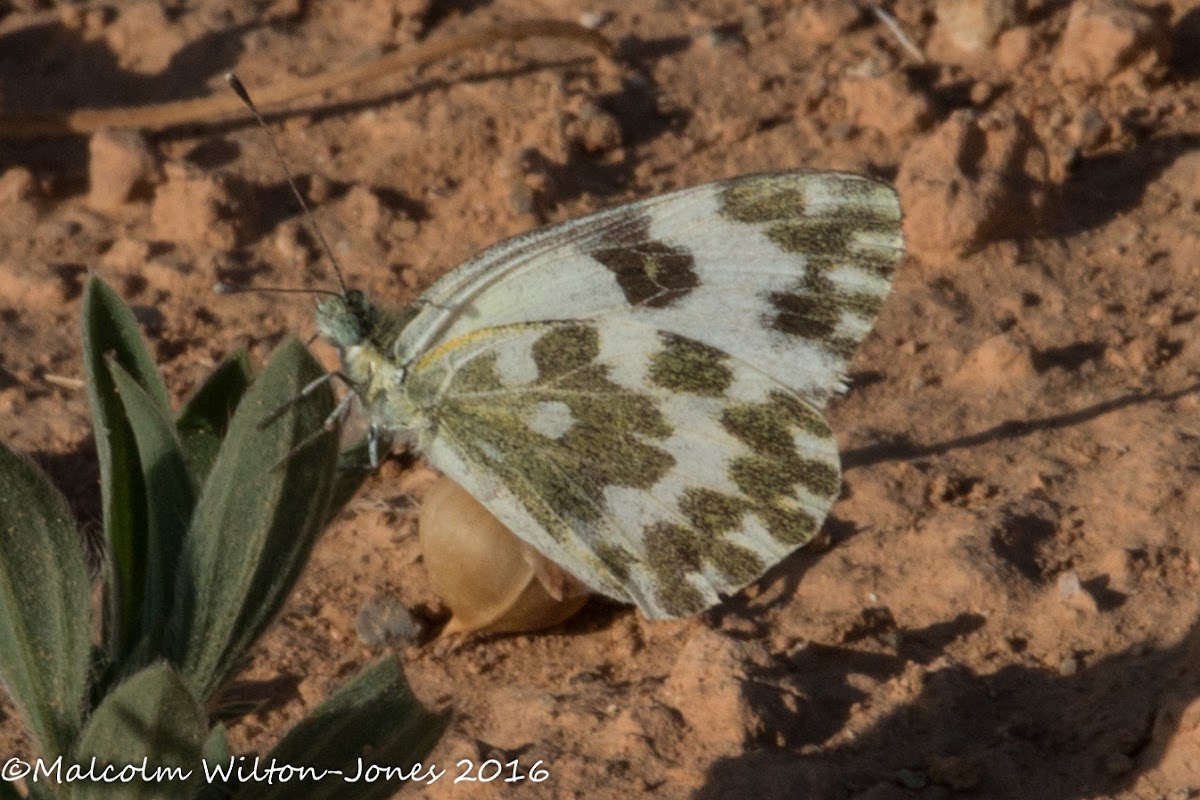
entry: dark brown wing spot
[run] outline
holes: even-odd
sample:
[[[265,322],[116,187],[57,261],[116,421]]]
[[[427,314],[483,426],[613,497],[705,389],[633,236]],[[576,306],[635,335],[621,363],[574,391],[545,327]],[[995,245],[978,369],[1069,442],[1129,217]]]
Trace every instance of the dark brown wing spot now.
[[[688,250],[651,239],[649,232],[650,221],[647,217],[639,216],[626,225],[614,230],[611,236],[598,242],[599,247],[590,252],[591,257],[613,272],[622,291],[631,305],[658,308],[669,306],[700,285],[693,256]]]

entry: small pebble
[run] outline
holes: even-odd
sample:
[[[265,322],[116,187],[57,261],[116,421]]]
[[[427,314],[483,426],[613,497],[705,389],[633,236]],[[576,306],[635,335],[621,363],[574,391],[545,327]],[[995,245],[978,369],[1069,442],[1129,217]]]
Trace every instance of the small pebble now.
[[[1086,152],[1092,150],[1101,145],[1108,139],[1110,131],[1106,120],[1096,108],[1088,106],[1071,123],[1068,133],[1076,147],[1081,151]]]
[[[906,788],[912,790],[919,790],[928,785],[928,777],[922,772],[910,769],[901,769],[897,774],[897,781]]]
[[[1138,4],[1124,0],[1082,0],[1072,4],[1065,28],[1058,43],[1051,75],[1060,82],[1076,82],[1099,86],[1118,73],[1127,69],[1146,77],[1166,60],[1169,49],[1169,34],[1167,26],[1161,16]]]
[[[400,643],[415,643],[421,639],[424,633],[424,626],[410,611],[399,602],[389,598],[378,597],[366,602],[355,619],[355,628],[360,641],[369,647],[377,647]]]
[[[309,602],[303,602],[297,604],[294,608],[294,612],[297,616],[306,618],[316,616],[318,609],[315,603]]]
[[[577,122],[569,129],[569,134],[587,153],[596,153],[612,150],[622,145],[622,133],[620,124],[616,117],[591,100],[584,100],[577,113]]]
[[[1099,610],[1093,595],[1084,589],[1076,571],[1067,571],[1059,576],[1057,583],[1057,592],[1058,598],[1063,605],[1074,610],[1088,614],[1095,613]]]
[[[1064,601],[1068,601],[1075,595],[1082,591],[1082,585],[1076,572],[1072,571],[1068,571],[1061,574],[1057,581],[1058,594],[1060,599]]]
[[[861,7],[855,3],[844,2],[844,0],[807,0],[789,13],[788,20],[796,35],[818,44],[832,44],[836,42],[861,21],[864,15]]]
[[[985,81],[978,81],[972,84],[969,94],[969,98],[972,104],[976,106],[981,106],[987,103],[995,96],[996,92],[995,87],[991,84]]]
[[[594,11],[580,13],[579,24],[583,27],[592,30],[597,30],[609,22],[614,16],[613,12],[602,11],[600,12]]]
[[[43,205],[43,200],[38,182],[32,172],[25,168],[17,166],[9,168],[0,175],[0,211],[9,221],[22,227],[31,228],[36,225]]]
[[[157,179],[158,167],[156,157],[141,134],[135,131],[123,130],[101,130],[93,135],[89,141],[89,168],[90,190],[86,200],[91,207],[102,210],[109,210],[119,207],[132,198],[137,191],[146,191]]]
[[[958,48],[970,52],[983,50],[991,46],[1002,33],[1018,24],[1024,15],[1024,2],[1020,0],[943,0],[937,4],[938,26]]]
[[[738,45],[741,40],[739,35],[733,30],[729,28],[711,27],[705,27],[694,31],[694,39],[702,42],[711,48],[716,49]]]

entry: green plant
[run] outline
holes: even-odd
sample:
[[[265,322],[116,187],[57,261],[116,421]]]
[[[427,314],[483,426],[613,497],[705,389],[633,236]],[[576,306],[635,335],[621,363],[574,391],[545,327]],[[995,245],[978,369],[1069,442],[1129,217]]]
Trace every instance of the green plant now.
[[[336,781],[295,781],[269,786],[207,781],[200,759],[228,764],[230,757],[223,726],[210,724],[204,707],[275,615],[301,572],[319,531],[361,480],[362,471],[338,456],[336,435],[309,438],[335,407],[328,383],[292,403],[322,371],[302,345],[289,339],[255,379],[240,352],[220,365],[176,416],[130,311],[108,286],[92,277],[83,300],[83,353],[100,466],[106,554],[103,576],[103,623],[98,644],[92,641],[90,585],[81,545],[65,501],[32,464],[0,445],[0,681],[11,695],[46,763],[62,755],[64,765],[96,763],[190,770],[191,779],[108,784],[96,781],[26,782],[32,797],[278,797],[385,797],[396,790],[397,780],[352,786]],[[400,765],[422,758],[441,734],[446,716],[429,714],[411,695],[395,658],[385,658],[357,675],[299,724],[264,759],[301,767],[355,769],[356,758],[367,754],[373,762]],[[19,796],[14,785],[0,781],[0,800]]]

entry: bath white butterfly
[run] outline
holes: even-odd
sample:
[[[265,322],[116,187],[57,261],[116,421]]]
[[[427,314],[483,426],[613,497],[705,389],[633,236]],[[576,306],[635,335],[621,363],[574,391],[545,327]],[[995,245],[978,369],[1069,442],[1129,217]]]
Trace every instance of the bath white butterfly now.
[[[820,412],[829,397],[842,389],[845,365],[873,324],[903,250],[898,198],[889,186],[854,174],[800,171],[745,176],[665,194],[522,235],[496,245],[449,273],[406,309],[388,310],[352,290],[318,303],[318,330],[341,351],[344,375],[371,414],[373,441],[402,440],[469,491],[511,530],[596,591],[637,605],[651,618],[683,616],[707,608],[755,579],[815,535],[840,489],[840,469],[835,440]]]

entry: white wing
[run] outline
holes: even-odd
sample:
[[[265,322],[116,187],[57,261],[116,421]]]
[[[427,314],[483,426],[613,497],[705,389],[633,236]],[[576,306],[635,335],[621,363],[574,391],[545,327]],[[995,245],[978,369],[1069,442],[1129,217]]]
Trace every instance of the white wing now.
[[[670,193],[515,237],[488,249],[439,280],[423,296],[424,307],[399,338],[394,351],[400,363],[408,363],[440,344],[479,328],[533,320],[617,317],[705,342],[768,373],[819,407],[841,387],[845,364],[870,329],[903,251],[899,205],[894,189],[859,175],[801,171],[747,176]]]
[[[682,616],[719,603],[719,595],[736,592],[813,536],[838,493],[840,481],[836,442],[818,411],[785,385],[728,353],[676,334],[610,318],[522,323],[475,330],[434,350],[415,364],[404,389],[428,432],[419,445],[431,463],[461,484],[512,531],[599,592],[638,605],[651,618]]]

